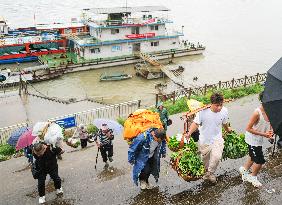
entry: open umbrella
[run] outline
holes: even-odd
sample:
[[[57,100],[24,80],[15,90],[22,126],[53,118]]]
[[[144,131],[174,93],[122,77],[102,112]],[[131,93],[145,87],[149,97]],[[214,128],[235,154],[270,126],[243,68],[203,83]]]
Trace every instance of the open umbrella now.
[[[29,131],[24,132],[19,138],[16,145],[16,149],[17,151],[26,147],[32,144],[33,140],[37,137],[32,135],[32,131],[31,130],[27,130]]]
[[[11,136],[10,137],[7,142],[8,144],[14,147],[16,146],[17,142],[21,135],[27,131],[29,129],[26,127],[23,127],[19,128],[12,132]]]
[[[262,101],[263,102],[263,106],[269,118],[271,124],[273,128],[274,133],[280,136],[282,136],[282,87],[282,58],[281,58],[268,70],[265,84],[265,88]]]
[[[121,134],[122,134],[123,130],[123,126],[117,122],[113,120],[107,119],[95,119],[93,124],[97,127],[100,128],[102,127],[102,124],[107,124],[108,128],[113,130],[113,134],[116,136],[117,136]]]

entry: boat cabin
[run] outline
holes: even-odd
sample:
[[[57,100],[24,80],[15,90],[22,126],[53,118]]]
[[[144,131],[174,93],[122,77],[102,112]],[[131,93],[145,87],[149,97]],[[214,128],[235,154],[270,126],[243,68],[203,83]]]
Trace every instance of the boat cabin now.
[[[169,31],[166,25],[173,22],[168,19],[167,12],[170,10],[162,6],[148,6],[146,7],[127,7],[105,8],[85,9],[83,15],[84,19],[84,23],[88,25],[90,34],[73,39],[70,39],[71,43],[71,47],[79,57],[88,60],[111,58],[126,56],[133,56],[140,52],[152,53],[171,50],[179,48],[179,37],[184,35],[180,32],[174,31]]]

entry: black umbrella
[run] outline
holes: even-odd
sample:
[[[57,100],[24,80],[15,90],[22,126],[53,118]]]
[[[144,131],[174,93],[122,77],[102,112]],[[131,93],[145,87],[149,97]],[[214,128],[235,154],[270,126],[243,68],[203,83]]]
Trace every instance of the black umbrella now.
[[[280,136],[282,136],[282,58],[281,58],[268,70],[265,84],[265,88],[262,101],[263,102],[263,106],[269,118],[271,124],[273,128],[274,133]]]

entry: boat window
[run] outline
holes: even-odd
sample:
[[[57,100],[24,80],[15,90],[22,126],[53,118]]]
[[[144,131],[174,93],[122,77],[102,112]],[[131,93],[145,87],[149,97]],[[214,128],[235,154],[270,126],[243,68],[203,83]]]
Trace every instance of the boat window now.
[[[83,29],[81,28],[77,28],[76,32],[77,30],[77,33],[79,33],[83,32]]]
[[[71,29],[67,28],[66,30],[65,28],[65,34],[70,34],[71,33]]]
[[[158,25],[154,25],[156,26],[150,26],[151,30],[158,30]]]
[[[153,47],[158,46],[159,46],[159,41],[154,41],[156,42],[151,42],[151,46],[155,46]]]
[[[111,34],[114,34],[119,33],[119,29],[111,29]]]
[[[122,49],[122,47],[118,45],[114,45],[116,46],[112,46],[112,52],[115,52],[123,50]]]
[[[94,48],[90,49],[90,52],[93,53],[100,53],[100,48]]]

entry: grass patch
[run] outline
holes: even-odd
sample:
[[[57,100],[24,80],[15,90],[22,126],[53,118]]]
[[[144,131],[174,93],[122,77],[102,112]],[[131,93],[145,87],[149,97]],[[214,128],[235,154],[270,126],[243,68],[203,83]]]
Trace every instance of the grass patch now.
[[[247,87],[242,87],[231,89],[212,90],[208,90],[206,94],[207,95],[192,95],[191,98],[199,101],[204,103],[205,104],[209,104],[210,102],[210,96],[211,96],[213,92],[218,92],[222,93],[225,99],[238,99],[249,95],[261,93],[264,89],[264,85],[263,87],[262,85],[258,83]],[[164,104],[170,115],[189,111],[187,103],[187,98],[185,97],[180,97],[174,104],[172,100],[165,101]]]
[[[16,152],[15,148],[8,144],[4,144],[0,145],[0,162],[3,161],[10,159],[12,155],[14,155]]]

